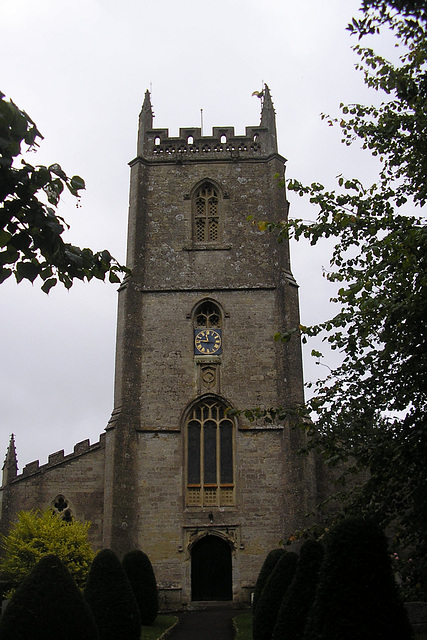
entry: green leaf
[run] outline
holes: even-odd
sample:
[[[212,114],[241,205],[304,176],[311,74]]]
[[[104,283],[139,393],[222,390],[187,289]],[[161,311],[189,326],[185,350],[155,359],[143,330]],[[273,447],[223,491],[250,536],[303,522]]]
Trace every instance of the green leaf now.
[[[8,268],[3,268],[5,267],[0,266],[0,284],[4,282],[12,273],[12,270]]]
[[[7,231],[3,230],[5,229],[0,229],[0,247],[2,247],[6,246],[6,245],[12,237],[12,234]]]
[[[323,358],[323,354],[321,352],[314,349],[312,349],[311,354],[311,356],[318,358]]]
[[[83,179],[79,176],[73,176],[71,179],[71,184],[73,188],[77,191],[83,189],[85,189],[85,183]]]
[[[45,167],[41,166],[37,168],[37,169],[33,174],[33,180],[36,185],[41,188],[48,184],[51,179],[51,176],[49,170]]]
[[[19,253],[14,247],[10,246],[8,246],[5,250],[0,252],[0,265],[13,264],[19,259]]]
[[[40,273],[40,265],[32,262],[18,262],[16,266],[16,271],[15,276],[18,283],[24,279],[29,279],[32,283]]]
[[[54,276],[54,278],[50,278],[44,282],[41,288],[44,293],[48,294],[51,288],[55,286],[57,284],[57,280]]]
[[[64,180],[68,179],[65,173],[62,169],[59,164],[56,163],[49,166],[49,170],[52,174],[53,173],[59,177],[63,180]]]
[[[109,272],[109,282],[112,283],[120,283],[120,279],[117,275],[116,273],[111,270]]]

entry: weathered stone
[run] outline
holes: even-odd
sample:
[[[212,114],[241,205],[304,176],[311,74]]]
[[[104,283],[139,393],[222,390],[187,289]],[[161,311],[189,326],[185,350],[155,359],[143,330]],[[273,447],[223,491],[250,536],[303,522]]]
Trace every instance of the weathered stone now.
[[[91,536],[96,548],[109,547],[120,555],[137,547],[149,555],[161,589],[160,597],[163,607],[176,607],[188,603],[201,590],[213,599],[221,598],[214,572],[221,569],[223,582],[230,580],[230,592],[237,603],[247,601],[266,553],[304,524],[303,518],[314,500],[316,481],[313,460],[297,455],[303,437],[286,424],[264,425],[218,413],[214,421],[201,418],[200,453],[189,450],[187,429],[191,416],[197,416],[203,402],[221,412],[225,408],[293,406],[303,401],[301,347],[296,335],[286,346],[273,340],[274,332],[299,327],[298,290],[291,272],[288,243],[278,244],[274,234],[263,232],[246,218],[271,221],[285,220],[289,211],[284,190],[279,188],[274,175],[284,173],[284,158],[277,153],[274,109],[266,86],[260,126],[247,128],[245,136],[235,136],[233,127],[215,127],[212,136],[202,136],[199,128],[183,128],[175,139],[164,129],[154,129],[150,98],[147,92],[140,118],[137,157],[132,161],[127,262],[133,273],[120,287],[119,298],[114,409],[105,434],[98,444],[78,443],[72,455],[52,454],[47,465],[27,468],[17,477],[10,465],[2,491],[2,528],[22,509],[51,506],[58,494],[65,496],[74,518],[92,521]],[[215,330],[222,340],[218,353],[211,353],[208,339],[205,354],[195,356],[194,339],[198,313],[210,305],[218,316]],[[191,483],[188,459],[199,460],[191,473],[202,480]],[[203,547],[205,569],[194,564]],[[213,423],[216,445],[208,444]]]

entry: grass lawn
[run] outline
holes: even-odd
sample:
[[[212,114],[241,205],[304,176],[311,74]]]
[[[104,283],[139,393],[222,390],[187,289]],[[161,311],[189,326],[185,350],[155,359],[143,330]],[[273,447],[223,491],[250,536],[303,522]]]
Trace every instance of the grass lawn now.
[[[153,625],[147,626],[142,626],[142,631],[140,640],[157,640],[169,629],[177,623],[178,617],[171,615],[158,615]]]
[[[233,618],[233,622],[236,630],[235,640],[252,640],[252,614],[250,610]]]

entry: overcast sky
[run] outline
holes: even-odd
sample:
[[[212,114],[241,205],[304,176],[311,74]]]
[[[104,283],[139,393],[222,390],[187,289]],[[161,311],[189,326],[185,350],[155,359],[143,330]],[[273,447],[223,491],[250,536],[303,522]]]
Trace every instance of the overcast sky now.
[[[45,139],[32,161],[38,164],[59,163],[69,175],[78,174],[85,178],[87,188],[77,209],[73,197],[65,195],[58,212],[72,225],[67,240],[97,250],[107,248],[121,261],[125,261],[129,175],[128,163],[136,154],[137,119],[146,89],[151,87],[156,127],[169,128],[170,135],[177,135],[179,126],[200,126],[200,109],[204,109],[204,135],[210,135],[212,126],[233,126],[240,135],[246,126],[259,124],[260,101],[250,94],[268,82],[276,110],[280,153],[287,158],[287,176],[332,185],[339,172],[369,179],[375,168],[366,153],[340,145],[340,133],[320,120],[320,112],[338,115],[340,102],[373,102],[360,74],[354,68],[357,58],[350,48],[357,42],[344,29],[361,4],[359,0],[225,0],[36,0],[0,0],[0,89],[33,117]],[[96,443],[112,411],[117,287],[105,283],[75,284],[68,293],[57,285],[47,297],[37,285],[17,284],[11,279],[0,286],[1,331],[0,372],[0,460],[5,454],[11,432],[15,434],[20,469],[33,459],[45,463],[49,454],[64,448],[66,454],[72,452],[74,444],[87,438]],[[300,287],[302,323],[315,322],[328,313],[329,292],[322,276],[322,266],[327,266],[326,250],[292,245],[293,270]],[[316,212],[291,193],[291,215],[312,218]],[[306,354],[305,361],[306,378],[313,380],[320,370]]]

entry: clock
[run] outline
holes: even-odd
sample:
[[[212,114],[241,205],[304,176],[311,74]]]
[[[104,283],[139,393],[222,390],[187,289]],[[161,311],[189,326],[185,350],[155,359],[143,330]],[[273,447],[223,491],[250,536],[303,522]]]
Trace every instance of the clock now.
[[[195,329],[194,352],[197,355],[214,355],[222,353],[222,346],[221,329]]]

